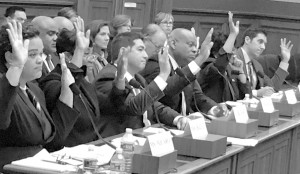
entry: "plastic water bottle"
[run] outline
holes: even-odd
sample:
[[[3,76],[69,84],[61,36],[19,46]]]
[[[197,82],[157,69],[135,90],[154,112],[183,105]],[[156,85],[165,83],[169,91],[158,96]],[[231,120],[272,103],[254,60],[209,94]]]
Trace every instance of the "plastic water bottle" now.
[[[126,127],[126,131],[123,137],[122,138],[121,142],[121,146],[123,150],[123,154],[125,158],[126,163],[125,167],[126,169],[126,173],[132,174],[132,161],[134,153],[134,145],[135,141],[133,137],[132,130],[133,129],[127,128]]]
[[[251,103],[250,99],[250,95],[249,94],[245,94],[245,98],[243,100],[244,105],[245,104],[247,108],[250,106],[250,101]]]
[[[118,148],[117,147],[116,152],[113,156],[110,163],[110,170],[111,170],[110,174],[126,174],[125,167],[125,159],[122,153],[124,151],[120,148]]]

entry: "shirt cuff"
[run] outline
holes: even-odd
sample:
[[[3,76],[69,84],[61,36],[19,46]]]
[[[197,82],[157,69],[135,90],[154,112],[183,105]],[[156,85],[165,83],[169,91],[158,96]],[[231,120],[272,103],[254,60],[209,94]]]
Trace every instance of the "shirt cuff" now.
[[[180,118],[184,117],[180,115],[178,117],[177,115],[173,121],[173,125],[177,126],[177,124]]]
[[[10,85],[14,86],[18,86],[19,84],[20,77],[22,73],[23,69],[23,67],[21,68],[22,67],[17,67],[11,66],[6,73],[6,77],[10,84]]]
[[[210,115],[216,115],[214,113],[214,109],[218,107],[217,106],[213,106],[208,112],[207,114]]]
[[[157,85],[162,92],[165,88],[166,88],[167,84],[161,77],[157,76],[154,80],[154,81]]]
[[[252,90],[252,95],[256,97],[257,97],[257,90]]]
[[[279,67],[285,71],[287,72],[288,71],[289,63],[281,62],[280,61]]]
[[[197,62],[191,61],[188,65],[189,68],[193,75],[195,75],[202,69],[195,63]]]

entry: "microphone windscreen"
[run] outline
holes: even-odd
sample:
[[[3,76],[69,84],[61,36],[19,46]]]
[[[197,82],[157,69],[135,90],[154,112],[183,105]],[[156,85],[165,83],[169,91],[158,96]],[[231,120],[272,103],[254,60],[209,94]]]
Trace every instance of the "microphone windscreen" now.
[[[262,72],[260,71],[255,72],[257,73],[257,74],[260,78],[264,78],[264,76]]]
[[[129,85],[133,87],[138,89],[142,87],[141,86],[139,82],[134,79],[132,79],[129,81]]]

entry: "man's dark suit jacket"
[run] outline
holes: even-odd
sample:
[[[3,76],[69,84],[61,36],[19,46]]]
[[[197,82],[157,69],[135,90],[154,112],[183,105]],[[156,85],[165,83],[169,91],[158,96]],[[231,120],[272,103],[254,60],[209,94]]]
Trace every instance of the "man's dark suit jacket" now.
[[[262,87],[268,86],[273,87],[275,91],[279,91],[281,88],[284,81],[288,74],[289,73],[278,67],[273,77],[271,78],[270,78],[265,74],[263,69],[261,65],[256,59],[252,59],[252,62],[254,70],[256,73],[258,81],[255,89],[259,89]],[[243,53],[241,49],[242,48],[239,48],[236,54],[239,59],[243,61],[244,65],[244,71],[247,78],[248,76],[247,72],[245,64],[246,65]],[[263,77],[258,76],[257,73],[257,72],[261,72],[262,76]]]
[[[75,83],[80,90],[83,101],[81,99],[78,95],[74,95],[73,102],[73,108],[79,112],[79,114],[75,115],[71,113],[59,118],[63,124],[59,125],[57,129],[62,129],[64,130],[59,137],[52,142],[53,143],[46,148],[51,149],[55,150],[63,147],[64,146],[71,147],[80,144],[87,143],[92,141],[97,140],[97,136],[93,127],[89,116],[91,116],[96,126],[97,131],[99,131],[101,127],[99,104],[94,87],[90,83],[85,80],[85,73],[86,67],[79,68],[73,64],[66,63],[71,72],[75,80]],[[49,112],[56,108],[54,104],[59,98],[60,93],[61,89],[61,67],[59,63],[53,71],[49,73],[46,77],[41,80],[40,85],[44,92],[47,102],[47,107]],[[85,107],[84,103],[86,104],[87,108]]]
[[[54,120],[60,116],[58,115],[63,115],[67,113],[72,114],[76,116],[76,111],[59,101],[55,103],[57,107],[51,114],[54,118],[53,120],[46,108],[46,101],[43,93],[39,87],[28,81],[27,86],[32,92],[41,105],[42,112],[39,113],[29,99],[19,87],[15,87],[10,85],[5,75],[5,71],[3,71],[3,76],[0,76],[0,140],[0,172],[4,164],[8,164],[12,161],[32,156],[39,152],[43,147],[46,144],[52,141],[56,133],[59,134],[60,130],[56,129],[56,123],[60,123],[60,120]],[[43,135],[44,129],[42,128],[40,120],[42,114],[43,118],[48,120],[51,126],[51,133],[49,137],[44,137]]]
[[[266,55],[262,55],[255,59],[262,65],[262,66],[265,73],[269,78],[272,78],[274,76],[275,72],[278,68],[281,61],[281,57],[279,55],[267,54]],[[298,83],[300,79],[300,72],[298,67],[300,66],[300,63],[298,63],[300,59],[299,58],[299,54],[292,55],[289,61],[289,65],[288,70],[289,74],[286,78],[286,80],[290,80],[293,82],[294,82]]]
[[[168,85],[164,91],[165,95],[162,99],[158,100],[162,103],[170,107],[180,113],[182,108],[181,105],[181,92],[184,91],[186,101],[187,111],[187,115],[190,113],[197,112],[199,108],[201,112],[207,113],[212,107],[216,105],[216,102],[211,99],[204,94],[199,84],[196,80],[196,76],[193,75],[188,66],[186,66],[181,69],[185,77],[179,77],[171,67],[171,72],[169,77],[167,81]],[[139,73],[147,80],[148,84],[159,74],[160,70],[158,60],[158,56],[156,56],[149,58],[146,65],[145,69]]]
[[[106,123],[104,130],[103,136],[105,137],[125,132],[125,128],[131,128],[133,129],[142,128],[144,125],[142,121],[143,119],[143,113],[147,110],[147,115],[149,120],[152,124],[157,123],[155,116],[153,112],[152,106],[153,104],[158,116],[160,121],[166,125],[173,126],[173,122],[174,118],[180,114],[170,108],[165,106],[157,101],[161,98],[164,94],[154,82],[147,85],[146,81],[139,74],[137,79],[142,85],[146,85],[145,90],[149,93],[147,94],[143,89],[139,94],[135,96],[130,85],[126,81],[126,85],[125,90],[119,91],[119,94],[114,94],[111,99],[114,104],[114,108],[107,109],[109,108],[104,103],[101,107],[102,120],[104,118]],[[102,96],[111,93],[112,88],[113,90],[115,76],[117,69],[114,65],[108,64],[102,69],[96,78],[94,84],[97,90],[98,97],[102,98]]]
[[[229,60],[231,55],[226,53],[223,48],[221,48],[216,58],[210,58],[205,62],[199,75],[197,79],[206,95],[218,103],[228,101],[233,101],[243,99],[246,93],[250,94],[251,90],[249,83],[243,84],[238,79],[238,75],[232,74],[232,70],[229,64]],[[224,77],[220,76],[221,73]],[[232,89],[228,86],[231,85]]]

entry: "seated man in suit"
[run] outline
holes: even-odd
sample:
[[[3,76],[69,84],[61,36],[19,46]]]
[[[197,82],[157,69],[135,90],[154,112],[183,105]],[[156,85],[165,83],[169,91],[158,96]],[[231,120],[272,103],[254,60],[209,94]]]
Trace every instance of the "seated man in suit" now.
[[[215,116],[227,115],[228,111],[225,105],[217,105],[217,103],[204,95],[198,82],[195,81],[197,73],[200,71],[200,67],[202,64],[208,57],[212,45],[211,40],[211,35],[213,30],[210,31],[202,44],[200,54],[196,55],[197,51],[196,44],[196,36],[189,30],[179,28],[172,31],[169,38],[169,57],[172,68],[169,77],[167,81],[168,85],[164,91],[165,95],[160,101],[162,103],[170,107],[183,115],[189,115],[190,113],[197,112],[208,113]],[[146,51],[151,56],[148,60],[145,69],[139,73],[146,79],[149,84],[160,72],[160,70],[157,56],[159,48],[162,47],[167,39],[163,32],[152,24],[150,24],[143,29],[142,31],[145,36]]]
[[[265,46],[267,42],[267,36],[266,32],[262,29],[258,28],[250,28],[245,31],[243,36],[243,40],[242,47],[239,48],[236,53],[237,58],[243,61],[244,67],[243,66],[244,72],[251,86],[252,91],[251,95],[262,97],[263,96],[268,96],[276,91],[280,90],[283,83],[288,74],[287,70],[289,65],[290,54],[292,47],[291,42],[286,43],[286,39],[281,39],[281,43],[280,48],[281,46],[282,59],[273,77],[269,78],[265,73],[260,63],[255,59],[265,50]]]
[[[64,29],[59,33],[56,46],[57,48],[57,53],[62,53],[66,56],[66,60],[68,60],[67,65],[75,79],[75,86],[78,87],[75,94],[73,103],[74,107],[80,114],[74,115],[71,113],[67,115],[67,117],[61,119],[67,122],[63,127],[59,127],[60,130],[65,127],[68,131],[63,132],[60,139],[56,139],[47,147],[50,149],[58,149],[64,146],[70,147],[97,140],[100,136],[99,135],[106,124],[105,122],[101,120],[99,106],[103,103],[109,105],[109,99],[115,99],[108,94],[106,98],[103,96],[97,97],[94,86],[85,79],[86,71],[84,56],[84,51],[89,47],[89,29],[84,35],[84,25],[83,21],[79,16],[78,22],[75,23],[76,31]],[[40,85],[44,92],[47,100],[47,107],[50,111],[58,107],[54,104],[59,98],[60,88],[62,72],[59,63],[51,73],[41,80]],[[114,86],[110,91],[114,92]]]
[[[30,81],[40,77],[42,73],[42,59],[41,55],[43,51],[43,46],[42,41],[39,36],[39,32],[29,25],[25,25],[17,24],[14,20],[6,32],[7,26],[2,27],[0,31],[1,38],[0,45],[0,73],[4,74],[0,76],[0,152],[0,173],[2,170],[3,165],[15,160],[33,156],[41,150],[44,145],[52,141],[55,137],[60,135],[62,130],[57,129],[57,125],[65,124],[58,118],[65,116],[67,113],[75,116],[79,114],[73,109],[72,103],[73,99],[69,86],[74,80],[67,68],[63,68],[63,75],[64,79],[61,83],[61,91],[59,95],[59,99],[54,104],[58,107],[50,113],[46,108],[46,101],[43,92],[39,87]]]
[[[126,80],[126,85],[118,87],[119,89],[123,89],[124,99],[122,100],[115,100],[115,109],[113,110],[107,111],[101,108],[104,113],[103,115],[109,122],[106,130],[110,129],[111,130],[104,135],[112,135],[125,132],[125,128],[131,128],[135,129],[149,126],[151,124],[157,123],[159,120],[163,123],[169,126],[176,126],[180,129],[184,129],[188,119],[182,116],[177,112],[170,108],[165,106],[157,101],[164,96],[163,90],[167,85],[166,81],[170,72],[170,66],[168,60],[166,47],[164,53],[160,53],[159,59],[161,71],[155,79],[147,86],[145,79],[137,73],[144,69],[148,56],[145,51],[145,47],[142,36],[138,33],[128,32],[117,35],[112,42],[112,59],[115,64],[109,64],[102,69],[96,78],[94,84],[97,90],[97,95],[100,97],[108,94],[111,90],[115,78]],[[156,112],[158,117],[156,119]]]
[[[239,32],[239,22],[236,23],[236,26],[233,22],[232,16],[233,16],[231,12],[229,12],[229,24],[230,32],[229,37],[223,34],[218,32],[213,34],[213,38],[214,44],[211,51],[213,53],[208,60],[204,63],[201,72],[199,77],[198,75],[198,80],[205,94],[212,99],[218,103],[228,101],[233,101],[243,99],[246,93],[250,93],[250,87],[249,83],[247,83],[243,68],[243,62],[232,55],[236,38]]]

